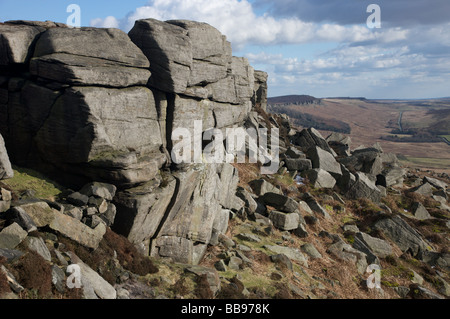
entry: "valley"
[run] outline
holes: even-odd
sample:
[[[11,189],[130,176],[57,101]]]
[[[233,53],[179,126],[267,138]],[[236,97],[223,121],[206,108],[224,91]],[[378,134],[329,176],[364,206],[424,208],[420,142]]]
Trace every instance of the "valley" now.
[[[352,149],[361,145],[370,146],[378,142],[386,152],[396,153],[406,167],[417,167],[423,169],[431,169],[441,172],[450,173],[450,145],[444,140],[448,142],[450,131],[450,98],[423,100],[369,100],[362,98],[336,98],[314,99],[315,103],[296,103],[293,99],[282,105],[273,103],[281,98],[268,98],[269,108],[272,112],[280,113],[294,109],[306,115],[322,120],[337,129],[319,129],[325,138],[334,131],[341,131],[341,126],[334,125],[334,123],[346,123],[350,128],[350,134],[342,132],[352,138]],[[293,118],[293,122],[300,128],[305,126],[299,125]]]

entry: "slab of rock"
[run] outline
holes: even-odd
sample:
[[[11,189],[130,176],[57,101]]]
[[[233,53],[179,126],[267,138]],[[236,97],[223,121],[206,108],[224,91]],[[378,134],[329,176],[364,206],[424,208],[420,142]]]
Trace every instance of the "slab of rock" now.
[[[15,248],[27,237],[28,233],[20,227],[17,223],[14,223],[9,226],[3,229],[0,233],[0,248],[9,249],[13,249]]]
[[[39,237],[28,236],[24,241],[27,247],[38,254],[45,260],[50,262],[51,260],[51,254],[43,239]]]
[[[302,158],[286,158],[284,160],[286,167],[289,171],[296,171],[300,172],[304,171],[309,170],[313,167],[312,166],[311,160]]]
[[[252,104],[255,105],[259,104],[264,111],[268,110],[267,109],[267,96],[268,88],[267,84],[268,76],[267,72],[261,71],[259,70],[255,70],[254,75],[255,79],[254,90],[254,95],[252,98]]]
[[[389,168],[385,168],[380,175],[384,176],[385,181],[385,185],[381,185],[386,187],[397,186],[403,186],[403,182],[407,171],[403,168],[399,167],[387,167]]]
[[[291,142],[295,145],[300,146],[303,151],[306,152],[310,149],[317,146],[331,154],[333,153],[333,151],[321,134],[317,130],[313,128],[309,128],[296,133],[291,139]]]
[[[346,193],[346,195],[349,199],[353,199],[366,198],[370,200],[375,203],[379,203],[381,199],[381,191],[376,186],[374,182],[368,178],[366,174],[359,172],[356,175],[356,181],[351,185]]]
[[[287,256],[284,254],[278,254],[270,256],[271,259],[274,263],[283,265],[287,267],[287,269],[292,270],[293,268],[292,262],[291,261],[288,256]]]
[[[167,180],[167,185],[164,187],[157,187],[154,182],[150,182],[138,187],[120,191],[115,195],[114,204],[117,209],[115,218],[114,229],[125,236],[144,254],[149,254],[150,239],[154,236],[161,222],[173,196],[176,188],[177,181],[173,178]]]
[[[432,218],[432,217],[426,208],[419,202],[414,202],[411,208],[411,212],[417,219],[422,220],[426,220]]]
[[[104,183],[94,182],[86,185],[78,192],[89,197],[93,196],[108,200],[109,201],[113,200],[117,190],[117,188],[115,185]]]
[[[244,201],[245,205],[245,206],[250,214],[253,214],[260,210],[259,207],[258,203],[256,201],[253,197],[251,193],[246,190],[242,188],[238,188],[236,195],[237,196]]]
[[[230,210],[226,209],[221,209],[216,216],[213,223],[212,230],[211,238],[209,243],[212,245],[217,245],[219,242],[219,235],[223,235],[227,232],[229,219],[231,212]]]
[[[204,83],[212,83],[217,81],[226,77],[226,73],[231,61],[231,45],[219,31],[213,27],[205,23],[185,20],[169,20],[167,23],[178,26],[187,31],[187,34],[192,45],[192,54],[193,62],[190,73],[188,86],[193,86]]]
[[[0,265],[0,270],[6,278],[7,281],[12,291],[16,292],[14,293],[19,293],[23,291],[24,289],[25,288],[21,286],[14,276],[4,265]]]
[[[80,268],[81,281],[84,297],[87,299],[116,299],[117,293],[113,286],[112,286],[95,271],[86,264],[77,256],[72,252],[67,252],[71,260],[72,264],[77,264]]]
[[[334,132],[333,133],[329,135],[326,139],[326,140],[331,148],[336,152],[338,156],[350,156],[350,150],[351,138],[340,133]]]
[[[376,223],[374,227],[382,232],[394,242],[403,252],[410,251],[414,257],[418,255],[418,254],[428,250],[429,245],[425,242],[421,234],[414,229],[405,222],[402,218],[398,216],[394,216],[394,217],[381,220]]]
[[[267,193],[269,192],[273,193],[282,194],[281,190],[275,187],[275,186],[263,179],[260,179],[249,182],[249,185],[257,196],[262,196]]]
[[[229,169],[230,164],[199,164],[199,165],[186,166],[186,170],[174,172],[173,175],[179,183],[172,201],[172,205],[169,213],[165,215],[164,223],[160,227],[156,235],[156,240],[152,241],[152,253],[158,253],[159,247],[159,255],[164,250],[164,254],[174,254],[177,250],[172,247],[172,241],[178,241],[178,237],[183,243],[186,239],[189,240],[181,245],[188,245],[184,249],[192,249],[192,254],[176,254],[180,258],[193,258],[194,264],[199,262],[205,251],[211,239],[214,222],[217,216],[221,213],[224,206],[232,204],[229,200],[226,204],[221,204],[225,198],[236,198],[235,194],[238,180],[233,177],[235,173],[234,169]],[[161,248],[167,240],[168,244],[167,250]]]
[[[269,213],[269,218],[273,223],[274,226],[279,229],[286,231],[297,229],[299,225],[299,222],[300,218],[298,213],[285,213],[277,211],[274,210]]]
[[[268,250],[273,252],[276,254],[282,254],[286,255],[289,259],[297,261],[302,265],[308,268],[308,264],[307,259],[299,250],[293,248],[281,246],[273,245],[265,245],[264,248],[268,249]]]
[[[426,176],[423,178],[423,182],[424,184],[427,183],[431,184],[432,186],[438,189],[442,189],[445,190],[448,188],[448,184],[438,179]]]
[[[131,39],[142,51],[146,56],[150,62],[150,70],[152,74],[150,84],[154,87],[166,92],[182,93],[186,90],[190,75],[193,59],[192,44],[188,35],[188,31],[181,27],[153,19],[136,20],[134,26],[128,34]]]
[[[235,270],[240,270],[241,265],[243,264],[243,260],[242,259],[238,257],[233,256],[229,258],[228,263],[228,268]]]
[[[423,184],[413,188],[408,191],[413,192],[414,192],[424,196],[432,196],[433,194],[433,186],[429,183],[427,182]]]
[[[285,155],[287,158],[296,159],[306,159],[306,154],[300,150],[294,147],[291,146],[286,150]]]
[[[384,240],[377,238],[371,236],[365,233],[359,232],[355,235],[355,240],[353,244],[353,247],[363,252],[368,256],[372,254],[380,258],[384,258],[392,254],[393,250],[389,243]],[[370,263],[374,262],[372,259]]]
[[[151,180],[158,173],[158,169],[165,163],[167,157],[159,151],[162,141],[153,93],[149,89],[142,87],[133,87],[121,89],[94,87],[73,87],[65,90],[63,95],[59,97],[49,112],[48,116],[43,122],[34,140],[38,151],[45,155],[45,160],[66,171],[86,177],[92,180],[103,180],[119,185],[133,185]],[[83,107],[73,108],[73,105],[82,105]],[[45,105],[48,103],[40,102]]]
[[[58,53],[63,53],[78,56],[84,56],[101,59],[115,65],[143,68],[149,67],[149,62],[142,52],[130,39],[127,34],[118,29],[98,28],[85,27],[83,28],[51,28],[43,33],[36,44],[36,48],[34,54],[35,57],[40,57],[51,54]]]
[[[297,213],[299,210],[299,203],[297,202],[293,199],[287,196],[275,193],[269,192],[267,192],[262,198],[263,202],[267,205],[269,205],[280,211],[287,213]]]
[[[43,30],[32,26],[21,25],[3,24],[0,27],[0,41],[2,45],[0,49],[0,65],[4,66],[19,63],[21,64],[26,62],[32,54],[32,44],[40,33]]]
[[[302,222],[301,222],[297,228],[292,233],[301,238],[304,238],[308,236],[309,234],[306,227],[307,222],[306,221]],[[310,217],[312,216],[308,216],[306,217]]]
[[[106,226],[102,223],[98,224],[98,226],[93,229],[85,225],[79,221],[69,216],[59,213],[55,213],[53,219],[48,226],[52,229],[73,240],[88,248],[97,249],[99,244],[103,237],[106,232]]]
[[[361,148],[353,151],[350,157],[341,158],[340,162],[346,166],[350,171],[354,173],[359,171],[365,173],[373,175],[377,175],[381,173],[383,169],[383,165],[380,151],[375,148]]]
[[[307,152],[307,156],[312,162],[312,167],[315,169],[323,169],[331,174],[342,175],[341,165],[335,160],[334,156],[330,153],[317,146],[310,148]]]
[[[85,195],[78,192],[74,192],[67,197],[67,201],[72,204],[76,206],[84,206],[88,204],[89,198],[89,197]]]
[[[309,207],[314,213],[318,214],[323,217],[327,219],[331,219],[331,217],[329,214],[310,193],[305,193],[303,197],[303,198]]]
[[[310,182],[313,186],[315,188],[326,188],[331,189],[336,185],[336,181],[334,177],[329,173],[325,170],[321,169],[313,169],[307,171],[302,174],[305,178],[306,176]]]
[[[93,229],[74,218],[63,214],[49,207],[47,203],[43,202],[38,202],[17,206],[25,211],[34,222],[38,228],[46,227],[47,226],[63,235],[68,237],[86,247],[96,249],[103,237],[106,231],[106,226],[102,223],[98,225],[95,229]]]
[[[54,217],[55,211],[51,209],[49,205],[45,202],[34,202],[30,203],[24,204],[14,207],[13,213],[19,217],[19,220],[26,220],[30,225],[34,225],[39,228],[47,226],[52,221]]]
[[[310,257],[314,259],[319,259],[323,257],[313,244],[309,243],[307,243],[301,246],[301,250],[305,253]]]
[[[366,254],[352,247],[341,240],[334,243],[328,247],[327,252],[328,253],[342,260],[355,264],[357,268],[359,274],[363,274],[366,272],[367,266]]]
[[[49,80],[72,85],[118,87],[120,88],[141,85],[146,86],[151,74],[149,70],[132,67],[123,66],[119,63],[91,57],[73,55],[64,53],[54,53],[45,56],[32,59],[30,65],[30,72],[34,75]]]

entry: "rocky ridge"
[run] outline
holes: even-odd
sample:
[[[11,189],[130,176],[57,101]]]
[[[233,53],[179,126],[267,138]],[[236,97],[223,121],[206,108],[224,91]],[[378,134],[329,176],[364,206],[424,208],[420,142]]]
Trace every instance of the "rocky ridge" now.
[[[11,298],[56,297],[93,299],[142,298],[444,298],[449,296],[448,276],[449,254],[447,250],[449,221],[448,177],[409,171],[401,167],[393,154],[385,154],[380,146],[351,148],[351,140],[337,133],[325,138],[313,128],[297,131],[291,128],[288,116],[265,113],[267,98],[267,74],[254,70],[245,59],[232,56],[230,44],[223,35],[207,24],[189,21],[161,21],[147,19],[138,21],[128,35],[117,29],[71,28],[48,22],[13,21],[0,25],[0,133],[5,139],[6,148],[0,142],[0,265],[0,296]],[[169,155],[172,148],[171,131],[178,127],[192,128],[193,120],[202,120],[203,129],[237,127],[279,129],[281,161],[277,175],[260,175],[260,164],[173,164]],[[26,185],[10,183],[23,165],[41,171],[66,186],[55,198],[38,197]],[[368,265],[378,265],[382,268],[381,289],[368,289],[366,282]],[[81,288],[70,289],[71,265],[78,265],[81,272]]]

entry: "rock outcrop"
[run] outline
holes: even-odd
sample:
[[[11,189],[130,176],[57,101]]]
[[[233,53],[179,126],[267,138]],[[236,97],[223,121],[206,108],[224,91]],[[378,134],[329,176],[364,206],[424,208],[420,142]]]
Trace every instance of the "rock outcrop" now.
[[[222,129],[241,126],[245,123],[253,107],[264,108],[267,101],[267,74],[261,71],[255,72],[246,59],[233,56],[230,44],[224,35],[208,24],[184,20],[162,21],[148,19],[137,21],[128,35],[119,29],[69,28],[62,24],[22,21],[0,24],[0,36],[4,44],[0,50],[0,133],[4,135],[12,162],[24,166],[30,166],[46,173],[65,184],[78,189],[85,184],[93,181],[111,184],[118,188],[113,201],[114,209],[108,219],[103,214],[91,219],[87,223],[98,222],[100,217],[115,230],[126,236],[144,253],[193,264],[200,260],[214,232],[215,239],[222,232],[231,212],[241,210],[242,202],[235,194],[238,181],[237,171],[229,164],[196,164],[172,165],[172,132],[179,127],[194,131],[194,121],[202,121],[201,133],[211,128]],[[11,176],[11,169],[3,159],[4,150],[0,149],[2,179]],[[80,215],[78,209],[71,209],[71,219]],[[75,204],[84,196],[75,194],[72,199]],[[58,231],[65,231],[58,221]]]

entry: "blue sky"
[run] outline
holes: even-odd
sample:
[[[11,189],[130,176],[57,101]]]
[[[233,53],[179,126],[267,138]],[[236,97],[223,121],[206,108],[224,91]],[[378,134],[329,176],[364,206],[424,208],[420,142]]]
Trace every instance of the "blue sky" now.
[[[338,96],[365,96],[369,98],[422,98],[450,96],[450,1],[444,0],[249,0],[130,0],[126,1],[82,0],[0,0],[0,21],[15,20],[47,20],[66,22],[69,15],[66,11],[67,6],[72,3],[81,6],[81,26],[116,27],[128,32],[135,20],[143,18],[170,19],[190,19],[209,23],[224,33],[232,44],[234,55],[247,57],[255,68],[267,71],[269,75],[269,96],[292,94],[309,94],[317,97]],[[381,10],[381,29],[369,29],[365,22],[371,13],[367,13],[367,6],[372,3],[378,4]]]

